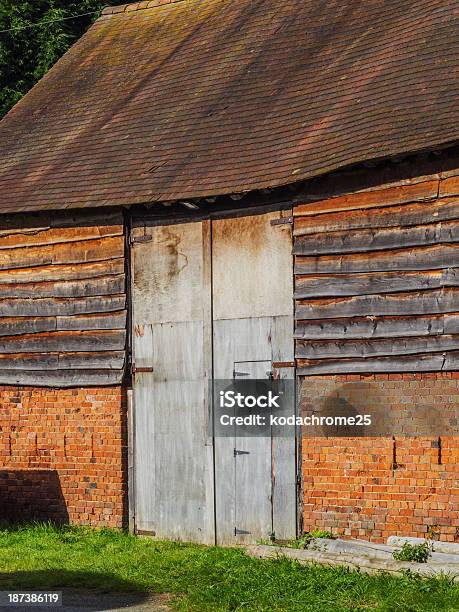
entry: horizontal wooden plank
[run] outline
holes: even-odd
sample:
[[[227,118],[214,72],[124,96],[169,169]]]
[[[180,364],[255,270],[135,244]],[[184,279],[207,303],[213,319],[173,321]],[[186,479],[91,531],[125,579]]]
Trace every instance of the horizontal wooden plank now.
[[[309,320],[303,320],[297,321],[294,335],[295,339],[314,340],[360,338],[383,338],[415,336],[426,336],[444,334],[459,334],[459,313],[425,316],[371,316],[348,318]]]
[[[405,227],[428,224],[434,221],[447,221],[459,218],[459,198],[455,197],[436,200],[431,203],[413,204],[364,210],[357,214],[353,211],[348,211],[295,218],[293,234],[298,236],[329,232],[336,232],[354,229],[373,229],[391,227]]]
[[[11,233],[6,230],[0,230],[0,250],[13,248],[28,247],[34,247],[62,243],[70,243],[83,240],[98,239],[111,236],[120,236],[124,234],[124,229],[123,225],[104,225],[102,226],[78,226],[67,228],[31,229],[24,229],[21,233],[17,232]]]
[[[28,283],[0,284],[0,299],[7,298],[19,298],[23,297],[36,298],[54,297],[59,298],[70,297],[68,298],[110,295],[123,293],[125,290],[125,276],[123,274],[89,279],[82,279],[78,281],[48,282],[37,283],[35,282]]]
[[[37,232],[57,228],[63,228],[124,225],[123,212],[118,208],[106,208],[108,209],[50,211],[19,213],[2,215],[0,219],[0,235],[11,233]]]
[[[125,310],[112,313],[104,314],[81,315],[65,317],[0,317],[0,337],[48,332],[73,330],[77,331],[105,329],[110,330],[126,329],[127,314]]]
[[[53,265],[28,268],[20,268],[0,271],[0,284],[19,283],[58,281],[74,281],[82,279],[95,278],[104,276],[124,274],[125,270],[125,262],[124,258],[116,258],[98,262],[82,263],[70,265]]]
[[[64,331],[105,330],[117,330],[121,329],[126,330],[127,320],[127,313],[124,309],[120,311],[106,314],[80,315],[68,317],[62,316],[56,317],[56,330]],[[0,324],[1,327],[1,319]]]
[[[116,296],[102,296],[83,298],[57,298],[29,299],[25,298],[0,300],[0,312],[3,317],[35,317],[64,316],[107,312],[123,310],[126,305],[126,299],[125,295],[120,295]]]
[[[455,175],[457,176],[452,176],[441,181],[439,189],[439,195],[442,197],[455,195],[459,195],[459,176]]]
[[[94,386],[111,386],[121,384],[124,376],[124,370],[73,370],[69,369],[55,370],[39,370],[31,371],[19,369],[21,370],[0,370],[0,385],[13,385],[64,388]]]
[[[126,356],[125,351],[104,351],[106,352],[76,353],[59,353],[59,369],[63,368],[74,369],[85,369],[120,370],[124,368]]]
[[[80,332],[64,331],[46,333],[30,334],[21,336],[3,337],[0,338],[0,354],[7,354],[23,352],[85,352],[112,351],[123,350],[125,346],[126,333],[125,330],[100,330],[96,331],[84,331]]]
[[[371,358],[363,359],[297,360],[297,374],[302,376],[335,374],[372,373],[391,373],[437,371],[450,371],[457,370],[459,365],[459,351],[454,351],[450,353],[437,353]]]
[[[412,315],[417,314],[421,315],[452,312],[457,312],[459,301],[459,289],[451,288],[420,292],[385,294],[367,295],[343,298],[306,300],[296,302],[295,319],[319,319],[362,316],[391,315]]]
[[[454,220],[404,228],[381,228],[356,231],[352,230],[322,233],[299,237],[295,238],[293,253],[299,255],[340,254],[383,250],[393,248],[405,248],[411,246],[423,246],[441,243],[452,243],[459,242],[459,221]]]
[[[403,355],[423,353],[433,353],[443,351],[459,350],[459,335],[439,335],[433,336],[402,338],[356,340],[342,340],[314,341],[297,340],[295,344],[296,357],[309,359],[352,358],[360,358],[395,355]]]
[[[405,272],[375,272],[371,273],[312,275],[295,276],[295,299],[309,298],[353,296],[381,293],[403,292],[459,286],[459,268],[450,268],[441,270]]]
[[[428,270],[452,267],[459,267],[459,244],[443,244],[432,246],[352,254],[343,255],[301,256],[295,256],[295,274],[309,274],[318,273],[322,274],[356,272],[385,271],[420,270]]]
[[[0,251],[0,270],[17,268],[34,267],[56,264],[72,264],[124,257],[124,236],[117,236],[98,239],[36,247],[28,247],[13,249],[7,249]]]
[[[0,354],[0,378],[2,370],[30,370],[37,371],[41,370],[80,369],[86,370],[92,368],[96,369],[123,370],[125,359],[125,355],[124,351],[106,351],[108,352],[86,353],[58,353],[54,352],[36,353]]]
[[[433,180],[417,184],[394,187],[372,191],[365,191],[295,206],[293,212],[294,216],[304,216],[346,210],[358,210],[377,207],[396,205],[402,203],[425,201],[433,199],[437,197],[439,180]]]

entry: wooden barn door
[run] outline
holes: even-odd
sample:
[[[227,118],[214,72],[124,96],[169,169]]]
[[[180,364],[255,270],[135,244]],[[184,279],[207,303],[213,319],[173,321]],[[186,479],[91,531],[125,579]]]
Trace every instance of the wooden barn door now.
[[[272,535],[282,539],[296,536],[295,438],[210,438],[207,425],[211,409],[208,393],[209,379],[232,379],[240,375],[258,378],[275,376],[293,377],[294,371],[285,366],[273,373],[273,364],[293,361],[293,297],[291,231],[289,226],[270,224],[280,216],[276,213],[138,229],[133,230],[133,342],[135,371],[134,386],[135,523],[137,531],[152,533],[158,537],[224,544],[251,542]]]
[[[214,536],[213,448],[207,425],[209,408],[208,387],[211,370],[211,354],[210,229],[209,222],[196,222],[133,230],[132,279],[134,387],[134,417],[135,523],[137,532],[147,532],[159,538],[195,541],[213,544]]]
[[[268,214],[213,221],[212,229],[213,325],[214,379],[255,378],[262,379],[274,375],[293,378],[293,369],[283,367],[277,372],[273,372],[273,363],[293,361],[293,305],[291,229],[288,225],[271,225],[271,221],[280,218],[277,212]],[[215,438],[216,535],[218,544],[231,544],[255,541],[275,534],[277,538],[287,539],[295,536],[296,497],[295,492],[295,438],[239,437],[238,438]]]

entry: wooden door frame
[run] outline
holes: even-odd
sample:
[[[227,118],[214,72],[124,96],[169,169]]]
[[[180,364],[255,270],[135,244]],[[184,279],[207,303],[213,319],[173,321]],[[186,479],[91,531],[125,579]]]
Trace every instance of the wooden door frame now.
[[[204,210],[185,210],[181,208],[172,214],[165,208],[160,214],[146,210],[134,210],[125,211],[126,241],[126,284],[127,306],[127,362],[126,375],[127,399],[127,436],[128,444],[127,453],[128,515],[130,532],[135,534],[142,535],[137,529],[136,523],[135,484],[136,471],[135,460],[135,404],[134,397],[135,373],[133,369],[133,337],[134,307],[132,293],[134,278],[131,235],[134,228],[140,226],[147,227],[164,226],[195,222],[210,221],[210,242],[212,246],[212,222],[218,219],[233,218],[266,214],[272,212],[279,212],[280,224],[292,224],[292,202],[279,202],[279,203],[259,205],[247,208],[241,208],[229,206],[216,208],[208,207]],[[296,535],[301,534],[303,526],[303,483],[301,467],[302,445],[301,432],[297,431],[295,439],[296,501]],[[294,368],[295,394],[298,390],[298,378]],[[211,331],[213,339],[213,323],[212,306],[213,300],[211,300]],[[293,313],[294,296],[292,292],[291,300]],[[213,375],[213,350],[212,352],[212,377]],[[214,521],[216,519],[214,500]],[[293,230],[291,236],[293,250]],[[292,344],[294,331],[292,326]],[[212,258],[212,247],[209,254]],[[212,448],[215,454],[215,443]],[[292,277],[294,272],[292,264]],[[216,538],[216,528],[214,532]]]

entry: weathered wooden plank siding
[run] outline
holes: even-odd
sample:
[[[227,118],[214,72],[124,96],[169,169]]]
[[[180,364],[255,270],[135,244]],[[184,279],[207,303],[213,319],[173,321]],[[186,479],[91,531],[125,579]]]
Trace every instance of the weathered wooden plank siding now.
[[[400,180],[396,183],[358,190],[320,199],[314,194],[314,201],[299,204],[294,210],[295,335],[297,364],[301,375],[454,370],[459,366],[459,195],[458,170],[453,170],[450,163],[448,171],[423,175],[421,180]]]
[[[122,212],[109,212],[102,215],[98,213],[60,213],[52,215],[9,216],[0,220],[0,384],[14,384],[57,387],[118,384],[122,381],[125,365],[127,316],[126,311],[125,242]]]

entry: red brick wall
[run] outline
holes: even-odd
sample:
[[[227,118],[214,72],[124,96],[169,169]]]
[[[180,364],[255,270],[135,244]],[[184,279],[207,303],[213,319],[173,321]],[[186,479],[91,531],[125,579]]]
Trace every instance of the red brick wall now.
[[[428,536],[450,542],[459,541],[459,437],[424,437],[320,438],[302,437],[302,453],[304,517],[304,531],[320,528],[341,536],[366,539],[379,542],[391,535]],[[387,402],[388,410],[421,403],[419,398],[441,408],[452,407],[459,408],[459,372],[440,373],[315,376],[305,378],[303,384],[303,397],[313,398],[344,384],[359,381],[368,381]]]
[[[121,387],[73,389],[53,389],[0,386],[0,518],[52,520],[95,526],[122,527],[126,512],[126,409],[125,394]]]

